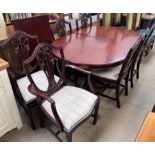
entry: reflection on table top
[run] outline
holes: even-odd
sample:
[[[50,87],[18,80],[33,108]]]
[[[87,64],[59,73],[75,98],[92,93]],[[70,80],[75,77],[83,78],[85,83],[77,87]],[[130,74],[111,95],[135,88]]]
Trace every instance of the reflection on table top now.
[[[61,38],[57,40],[53,43],[55,46],[63,46],[64,50],[65,59],[71,63],[78,65],[93,67],[95,66],[100,67],[109,67],[117,65],[121,63],[125,58],[127,54],[130,49],[136,42],[140,36],[139,34],[135,32],[130,30],[113,27],[109,28],[97,27],[93,26],[90,31],[89,28],[78,31],[78,33],[74,33],[71,35],[66,36]],[[55,53],[59,58],[59,52],[54,51],[56,52]]]
[[[111,27],[95,26],[91,26],[93,27],[84,28],[75,32],[76,33],[83,35],[86,35],[92,37],[100,38],[111,39],[115,40],[129,37],[136,37],[140,35],[138,34],[134,31],[123,28],[115,27]]]

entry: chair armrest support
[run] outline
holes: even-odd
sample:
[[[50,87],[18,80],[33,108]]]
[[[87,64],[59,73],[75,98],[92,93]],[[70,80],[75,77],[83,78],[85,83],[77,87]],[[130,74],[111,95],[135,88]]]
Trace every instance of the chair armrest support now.
[[[78,66],[66,64],[65,67],[74,69],[80,72],[87,74],[91,74],[91,72],[84,69]]]
[[[43,92],[36,90],[34,86],[31,84],[28,86],[28,90],[33,94],[37,96],[38,100],[36,101],[41,102],[39,98],[44,99],[42,100],[47,100],[51,105],[51,109],[55,118],[58,123],[58,124],[61,129],[62,130],[63,130],[63,126],[64,127],[62,122],[59,116],[55,105],[55,101],[51,98],[48,96]],[[37,103],[40,105],[42,105],[42,103]]]

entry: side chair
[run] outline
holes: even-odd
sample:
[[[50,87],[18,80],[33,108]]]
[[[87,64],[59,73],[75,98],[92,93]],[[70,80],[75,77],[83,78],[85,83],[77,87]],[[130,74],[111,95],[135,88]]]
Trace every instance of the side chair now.
[[[31,57],[24,61],[23,62],[28,78],[31,84],[29,85],[28,90],[33,94],[37,96],[38,106],[40,110],[41,127],[46,126],[49,131],[60,141],[62,141],[58,135],[60,132],[64,132],[66,135],[66,140],[71,143],[72,139],[72,134],[74,130],[84,122],[91,116],[93,117],[93,124],[96,124],[97,120],[99,105],[100,100],[98,96],[97,96],[92,93],[77,87],[71,86],[66,85],[66,81],[64,71],[65,73],[64,66],[64,59],[63,48],[59,47],[55,47],[46,43],[40,43],[35,49]],[[40,88],[37,82],[36,83],[31,74],[31,70],[32,66],[31,65],[34,61],[36,64],[42,71],[46,77],[48,85],[45,89]],[[57,82],[54,78],[54,72],[53,68],[54,68],[55,57],[53,53],[54,50],[59,50],[61,57],[60,73],[61,73],[59,80]],[[50,123],[55,125],[58,129],[58,131],[53,131],[50,126],[46,123],[46,119]],[[90,74],[88,74],[88,79],[90,78]]]
[[[32,129],[36,129],[34,118],[33,108],[37,105],[36,98],[36,96],[32,94],[28,91],[29,81],[26,75],[25,69],[23,68],[22,61],[28,58],[32,55],[33,51],[37,45],[39,41],[38,42],[38,37],[35,35],[30,35],[24,32],[20,31],[14,31],[9,37],[9,38],[0,43],[0,52],[2,56],[3,59],[9,62],[9,65],[8,72],[11,82],[16,98],[19,102],[20,105],[22,105],[29,119]],[[47,80],[45,75],[33,64],[32,65],[32,76],[36,81],[40,88],[46,88],[47,84]],[[58,81],[59,77],[55,75],[55,80]]]
[[[137,48],[138,48],[141,42],[141,39],[139,39],[137,43],[131,48],[122,64],[123,65],[120,65],[110,69],[102,71],[99,70],[95,71],[91,71],[92,77],[95,81],[99,82],[100,86],[99,84],[99,89],[97,88],[98,86],[95,86],[94,84],[95,90],[95,94],[102,95],[100,96],[106,97],[110,99],[115,100],[116,102],[117,107],[119,108],[121,107],[120,102],[120,95],[123,91],[125,88],[125,95],[128,95],[128,85],[129,77],[131,69],[135,55],[136,51],[137,53]],[[107,88],[110,88],[115,89],[115,97],[110,96],[104,93]],[[123,82],[125,79],[125,85]],[[119,88],[122,87],[122,89]]]
[[[144,40],[140,48],[139,47],[139,52],[138,52],[135,60],[134,61],[131,72],[130,76],[131,86],[132,87],[134,86],[133,83],[134,76],[136,75],[136,78],[139,79],[140,70],[140,66],[144,56],[148,55],[149,51],[152,49],[153,45],[153,39],[150,39],[155,27],[153,26],[148,32],[148,33],[144,35],[144,34],[142,35],[144,39]]]
[[[146,43],[145,48],[145,56],[147,56],[153,47],[153,45],[155,41],[155,33],[154,28],[155,30],[155,25],[152,25],[150,29],[149,30],[145,29],[141,29],[137,30],[138,33],[145,37],[146,35],[146,38],[145,45]]]

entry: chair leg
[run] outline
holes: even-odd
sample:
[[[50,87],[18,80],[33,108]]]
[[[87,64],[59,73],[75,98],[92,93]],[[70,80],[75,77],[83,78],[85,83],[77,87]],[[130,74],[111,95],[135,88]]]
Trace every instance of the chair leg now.
[[[150,51],[149,44],[146,48],[145,52],[145,56],[147,56],[149,53]]]
[[[66,141],[68,142],[72,142],[72,133],[67,133],[66,136]]]
[[[40,119],[40,127],[43,128],[45,127],[44,123],[45,117],[40,107],[38,107],[38,111]]]
[[[128,96],[128,86],[129,76],[130,72],[129,72],[126,77],[125,80],[125,95]]]
[[[93,124],[96,125],[98,116],[99,104],[98,102],[95,108],[94,116],[92,117],[94,117]]]
[[[134,67],[131,71],[130,76],[130,80],[131,88],[135,87],[134,86],[133,82],[134,76],[133,77]]]
[[[137,63],[137,69],[136,76],[138,80],[139,78],[139,71],[141,60],[141,58],[140,58]]]
[[[26,110],[27,108],[27,113],[30,123],[31,126],[34,131],[36,129],[33,116],[32,114],[32,110],[31,107],[27,106]]]
[[[120,88],[119,84],[117,84],[116,89],[116,102],[117,108],[120,108],[120,104],[119,93],[119,88]]]

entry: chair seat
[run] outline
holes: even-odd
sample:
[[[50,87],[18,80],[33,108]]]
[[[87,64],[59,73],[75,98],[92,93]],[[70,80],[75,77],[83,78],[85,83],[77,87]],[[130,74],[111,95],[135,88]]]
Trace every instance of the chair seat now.
[[[145,29],[142,29],[135,31],[144,36],[149,33],[149,30]]]
[[[145,29],[140,29],[142,30],[137,30],[138,33],[144,36],[149,33],[149,30]],[[149,39],[148,44],[155,40],[155,31],[153,31],[153,32]]]
[[[117,80],[121,69],[122,65],[120,65],[118,66],[108,70],[102,71],[92,71],[92,74],[96,76],[108,79]]]
[[[26,76],[22,78],[18,80],[17,79],[17,83],[23,98],[25,101],[27,103],[37,98],[36,97],[36,96],[32,94],[28,91],[28,87],[30,84],[29,80],[28,80],[27,76]],[[44,72],[42,71],[38,71],[34,73],[33,72],[32,77],[33,79],[36,84],[40,90],[46,91],[48,88],[48,81],[46,76]],[[58,82],[59,79],[60,78],[55,75],[54,77],[56,82]]]
[[[62,88],[57,92],[53,95],[51,97],[55,102],[56,108],[62,122],[64,126],[64,130],[68,131],[68,132],[72,130],[78,123],[88,117],[92,112],[96,103],[98,97],[95,95],[87,91],[76,87],[70,86],[65,86]],[[51,105],[48,101],[44,101],[42,104],[42,108],[54,119],[55,119],[53,113],[51,109]]]

